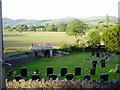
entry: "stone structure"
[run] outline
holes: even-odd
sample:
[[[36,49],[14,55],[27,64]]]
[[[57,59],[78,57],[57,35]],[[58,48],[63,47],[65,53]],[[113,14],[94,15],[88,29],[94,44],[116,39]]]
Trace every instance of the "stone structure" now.
[[[31,45],[30,49],[35,52],[35,53],[37,57],[38,53],[41,53],[41,56],[48,57],[52,57],[53,55],[53,50],[52,46],[48,43],[46,44],[32,44],[32,47]]]

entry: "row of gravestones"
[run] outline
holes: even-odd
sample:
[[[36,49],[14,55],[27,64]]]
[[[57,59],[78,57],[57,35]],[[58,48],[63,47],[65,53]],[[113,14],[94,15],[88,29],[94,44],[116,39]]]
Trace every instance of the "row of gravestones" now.
[[[72,73],[67,73],[67,68],[66,67],[62,67],[61,70],[61,74],[59,75],[58,76],[65,76],[66,79],[68,80],[72,80],[74,77],[74,75],[81,75],[81,68],[80,67],[76,67],[75,69],[75,73],[74,74]],[[54,81],[57,77],[57,76],[56,74],[53,74],[53,67],[48,67],[47,70],[47,74],[45,75],[49,76],[49,80],[51,77]],[[14,79],[16,79],[18,82],[21,78],[22,79],[23,76],[28,76],[27,72],[27,68],[21,68],[21,75],[16,76]],[[100,77],[100,79],[103,79],[104,81],[108,81],[108,79],[109,75],[107,74],[101,74]],[[40,79],[40,76],[37,74],[33,74],[32,76],[32,80]],[[90,80],[90,75],[88,75],[84,75],[84,80]],[[91,70],[91,74],[90,72],[91,75],[95,75],[95,68],[92,68]]]

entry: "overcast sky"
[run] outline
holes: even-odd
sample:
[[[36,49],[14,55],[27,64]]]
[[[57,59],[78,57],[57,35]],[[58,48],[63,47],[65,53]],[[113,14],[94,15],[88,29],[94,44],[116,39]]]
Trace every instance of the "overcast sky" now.
[[[2,4],[3,16],[4,17],[12,19],[34,19],[38,20],[49,19],[54,19],[68,17],[82,18],[94,16],[106,16],[108,14],[110,16],[118,16],[118,1],[120,1],[120,0],[2,0]]]

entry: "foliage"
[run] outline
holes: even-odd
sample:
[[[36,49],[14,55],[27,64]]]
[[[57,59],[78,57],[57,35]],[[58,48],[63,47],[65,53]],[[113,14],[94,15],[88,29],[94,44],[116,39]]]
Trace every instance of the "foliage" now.
[[[99,46],[101,41],[101,36],[99,31],[97,30],[91,30],[88,34],[89,40],[89,44],[90,46],[95,48]]]
[[[120,45],[119,47],[120,43],[120,24],[113,26],[104,30],[103,31],[102,35],[102,39],[105,45],[105,47],[109,50],[107,51],[116,52],[120,52]]]
[[[32,26],[29,26],[30,31],[34,31],[35,32],[36,31],[36,27],[34,25],[30,25]]]
[[[21,24],[19,24],[15,26],[17,32],[18,30],[21,34],[22,31],[27,31],[28,28],[27,25]]]
[[[66,30],[66,24],[62,23],[60,23],[56,25],[58,29],[57,31],[60,32],[62,32]]]
[[[13,52],[5,52],[4,55],[8,57],[17,56],[25,54],[32,54],[34,52],[32,51],[15,51]]]
[[[75,38],[79,36],[81,36],[85,34],[85,30],[86,30],[88,26],[83,22],[80,20],[77,19],[69,23],[68,24],[66,29],[66,33],[71,36],[74,36]]]

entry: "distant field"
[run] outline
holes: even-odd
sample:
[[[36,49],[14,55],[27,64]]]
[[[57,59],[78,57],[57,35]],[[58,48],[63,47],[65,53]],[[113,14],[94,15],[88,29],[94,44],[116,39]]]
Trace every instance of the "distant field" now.
[[[3,37],[4,41],[4,45],[5,51],[9,51],[20,50],[29,50],[30,45],[33,43],[37,44],[44,43],[50,43],[55,47],[56,47],[61,43],[73,44],[75,40],[75,38],[71,36],[66,35],[66,33],[64,32],[21,32],[23,33],[16,32],[12,32],[4,31],[4,39]]]

